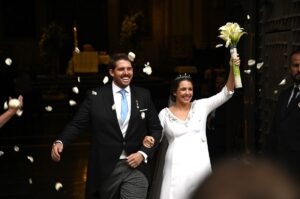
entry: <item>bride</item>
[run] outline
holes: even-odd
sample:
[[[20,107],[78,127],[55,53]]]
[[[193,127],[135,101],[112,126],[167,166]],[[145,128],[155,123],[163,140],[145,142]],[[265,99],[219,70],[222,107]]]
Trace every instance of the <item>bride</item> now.
[[[230,60],[230,70],[226,85],[221,91],[212,97],[200,99],[192,101],[193,93],[193,86],[191,77],[188,75],[181,75],[175,78],[171,86],[170,94],[173,105],[165,108],[160,111],[159,116],[163,128],[163,132],[168,143],[164,163],[160,195],[160,199],[188,199],[194,191],[199,183],[209,174],[211,173],[211,166],[206,135],[206,120],[209,113],[220,106],[232,97],[234,89],[234,80],[232,68],[234,61],[236,65],[240,65],[240,59],[235,60]],[[144,140],[143,144],[147,147],[152,147],[155,140],[148,135]],[[159,166],[162,163],[158,162]],[[155,189],[150,191],[156,191]]]

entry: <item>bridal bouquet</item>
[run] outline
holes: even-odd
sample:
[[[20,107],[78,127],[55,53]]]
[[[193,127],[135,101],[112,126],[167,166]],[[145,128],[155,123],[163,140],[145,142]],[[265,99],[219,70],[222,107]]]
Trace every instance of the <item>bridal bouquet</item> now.
[[[240,24],[234,23],[229,22],[225,24],[227,25],[222,26],[219,28],[220,32],[220,34],[218,37],[222,39],[226,42],[225,45],[226,48],[230,47],[230,53],[232,58],[235,59],[237,58],[237,44],[242,35],[246,34],[247,33],[243,31],[245,30],[238,25]],[[235,82],[235,87],[237,88],[241,88],[242,86],[239,67],[235,64],[233,64],[233,70]]]

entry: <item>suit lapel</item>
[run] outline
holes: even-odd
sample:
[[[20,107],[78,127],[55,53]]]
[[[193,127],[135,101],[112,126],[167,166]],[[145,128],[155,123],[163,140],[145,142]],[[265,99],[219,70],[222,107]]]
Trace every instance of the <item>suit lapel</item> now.
[[[126,137],[128,137],[131,133],[132,128],[135,123],[139,111],[137,110],[139,109],[138,105],[137,94],[135,89],[133,88],[135,87],[130,87],[131,93],[131,112],[128,126],[126,134]]]
[[[285,98],[284,100],[286,107],[287,105],[285,113],[284,115],[285,117],[290,113],[297,108],[299,108],[298,105],[300,97],[299,97],[300,95],[298,95],[296,99],[290,104],[287,107],[288,101],[291,95],[293,87],[290,88],[292,89],[289,89],[286,95],[285,94]]]
[[[105,114],[110,114],[110,117],[114,119],[112,119],[113,126],[116,130],[122,137],[122,133],[119,125],[116,111],[115,106],[115,104],[113,96],[112,85],[106,85],[108,86],[104,87],[102,96],[105,102],[106,103],[102,104],[99,105],[105,107]]]

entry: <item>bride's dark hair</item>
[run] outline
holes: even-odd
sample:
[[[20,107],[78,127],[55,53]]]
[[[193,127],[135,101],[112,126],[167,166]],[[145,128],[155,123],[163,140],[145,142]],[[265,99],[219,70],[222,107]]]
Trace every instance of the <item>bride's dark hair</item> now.
[[[169,107],[173,102],[174,104],[176,100],[176,96],[175,98],[174,94],[178,88],[180,82],[185,80],[191,82],[193,85],[193,83],[192,79],[190,75],[185,73],[186,74],[180,74],[175,78],[174,79],[171,84],[170,90],[169,103]]]

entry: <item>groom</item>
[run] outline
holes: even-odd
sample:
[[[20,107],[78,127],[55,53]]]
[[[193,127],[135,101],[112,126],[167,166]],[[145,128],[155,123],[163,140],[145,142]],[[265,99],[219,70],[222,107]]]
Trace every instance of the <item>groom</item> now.
[[[82,130],[90,125],[92,130],[91,151],[91,155],[89,163],[86,190],[86,199],[145,199],[147,194],[148,186],[149,162],[154,154],[158,142],[156,142],[154,147],[148,148],[142,145],[143,139],[146,135],[153,136],[155,140],[160,140],[162,129],[157,112],[152,102],[150,94],[148,90],[130,85],[133,75],[133,68],[131,62],[126,54],[121,53],[111,56],[109,67],[109,73],[113,79],[112,83],[96,89],[89,92],[74,118],[66,127],[52,146],[51,156],[54,161],[59,161],[63,150],[64,146],[70,143]]]

